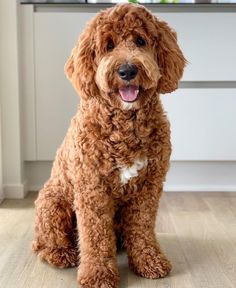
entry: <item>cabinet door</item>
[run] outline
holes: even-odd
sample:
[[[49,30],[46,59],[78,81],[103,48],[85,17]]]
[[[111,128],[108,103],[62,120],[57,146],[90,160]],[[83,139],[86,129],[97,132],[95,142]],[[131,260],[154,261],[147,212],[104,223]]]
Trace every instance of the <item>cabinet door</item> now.
[[[68,128],[71,118],[76,111],[79,99],[71,84],[64,74],[64,66],[69,56],[71,51],[75,44],[79,35],[87,22],[94,14],[92,13],[65,13],[45,12],[43,13],[37,12],[34,17],[35,41],[35,76],[36,110],[36,139],[37,145],[36,150],[37,156],[37,160],[53,160],[56,150],[62,141]]]
[[[236,135],[235,131],[236,115],[235,111],[236,103],[236,89],[179,89],[174,93],[162,96],[163,103],[171,124],[173,149],[172,160],[223,160],[236,161]]]
[[[177,32],[178,36],[178,40],[186,58],[189,62],[186,68],[183,79],[185,81],[236,81],[236,74],[235,70],[236,64],[236,35],[235,31],[236,23],[236,13],[197,13],[191,12],[185,13],[181,12],[177,13],[158,13],[157,11],[156,15],[159,16],[170,24]]]
[[[34,14],[34,25],[35,69],[36,119],[36,160],[52,160],[58,147],[62,141],[68,127],[70,119],[76,110],[79,99],[72,87],[71,83],[66,78],[63,71],[64,65],[80,33],[88,20],[96,14],[88,12],[78,12],[38,12]],[[230,127],[235,119],[233,112],[236,97],[234,89],[182,89],[171,95],[162,97],[172,123],[173,160],[229,160],[236,159],[236,149],[235,151],[236,138]],[[177,30],[181,47],[189,62],[185,73],[184,80],[189,81],[236,81],[236,74],[233,70],[236,65],[236,57],[234,51],[236,44],[236,35],[232,30],[236,23],[235,13],[158,13],[159,16],[168,22]],[[220,37],[225,37],[223,42]],[[223,50],[227,47],[227,51]]]

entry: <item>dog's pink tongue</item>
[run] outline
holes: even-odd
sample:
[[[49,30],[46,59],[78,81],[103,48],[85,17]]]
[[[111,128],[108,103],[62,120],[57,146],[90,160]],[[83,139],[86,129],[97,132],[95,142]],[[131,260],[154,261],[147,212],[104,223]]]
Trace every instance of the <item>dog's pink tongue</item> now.
[[[129,102],[135,101],[138,95],[139,91],[137,88],[137,87],[130,85],[131,86],[127,86],[123,88],[121,88],[120,87],[119,92],[123,100]]]

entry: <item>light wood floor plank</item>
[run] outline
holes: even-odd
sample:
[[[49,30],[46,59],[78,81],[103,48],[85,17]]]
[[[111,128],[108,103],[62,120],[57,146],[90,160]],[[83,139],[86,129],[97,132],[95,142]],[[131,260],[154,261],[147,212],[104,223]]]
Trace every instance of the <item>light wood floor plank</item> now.
[[[190,272],[196,287],[218,288],[222,287],[226,288],[235,287],[231,281],[226,277],[222,270],[222,267],[219,263],[219,259],[214,246],[222,239],[218,232],[218,228],[213,229],[213,234],[211,229],[213,224],[210,220],[213,215],[209,212],[206,214],[201,212],[193,213],[179,212],[173,216],[175,224],[177,236],[178,236],[180,243],[190,268]]]
[[[232,283],[234,288],[236,285],[236,217],[232,211],[229,207],[233,208],[232,201],[232,197],[227,198],[225,197],[220,199],[207,197],[203,200],[208,204],[212,211],[212,218],[208,219],[209,231],[218,235],[218,241],[214,241],[214,248],[218,257],[218,261],[221,267],[222,271],[229,279]]]
[[[236,288],[236,193],[165,193],[161,202],[156,225],[157,235],[165,252],[173,265],[173,270],[167,278],[155,280],[144,279],[137,276],[129,270],[125,252],[119,252],[118,263],[121,278],[120,288],[132,287],[137,288]],[[34,207],[33,203],[37,193],[30,193],[26,200],[5,200],[0,206],[0,287],[9,288],[69,288],[76,287],[76,269],[68,269],[60,270],[43,263],[31,252],[30,247],[33,233],[34,219]]]

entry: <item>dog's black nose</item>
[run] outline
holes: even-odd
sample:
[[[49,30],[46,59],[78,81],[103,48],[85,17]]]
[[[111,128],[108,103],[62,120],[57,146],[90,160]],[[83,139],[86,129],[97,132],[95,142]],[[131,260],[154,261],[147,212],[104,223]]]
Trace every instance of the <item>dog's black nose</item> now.
[[[124,80],[129,81],[135,78],[138,72],[138,71],[137,67],[133,64],[125,64],[119,67],[121,68],[118,69],[118,73],[121,79]]]

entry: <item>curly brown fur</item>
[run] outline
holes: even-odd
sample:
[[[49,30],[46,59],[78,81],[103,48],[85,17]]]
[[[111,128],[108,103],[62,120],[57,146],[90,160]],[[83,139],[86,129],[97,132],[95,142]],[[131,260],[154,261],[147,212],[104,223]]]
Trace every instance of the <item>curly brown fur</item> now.
[[[159,93],[166,93],[175,90],[182,75],[185,63],[183,55],[177,44],[176,35],[166,23],[158,19],[142,6],[130,4],[122,4],[101,12],[90,22],[78,41],[65,67],[66,74],[81,97],[79,111],[72,120],[67,135],[57,153],[50,178],[41,191],[36,202],[36,218],[35,239],[33,249],[41,258],[54,265],[61,267],[75,266],[80,260],[78,280],[83,287],[118,287],[119,279],[116,260],[116,244],[117,236],[123,240],[123,244],[127,251],[130,265],[134,272],[144,277],[151,278],[164,277],[171,270],[171,264],[162,253],[154,232],[155,219],[165,177],[169,164],[171,149],[169,124],[160,101]],[[138,74],[134,79],[127,81],[122,80],[117,71],[124,63],[133,63],[138,69]],[[138,98],[127,105],[121,97],[120,89],[127,89],[129,86],[139,90]],[[135,175],[123,183],[122,177],[138,160],[144,163]],[[137,45],[138,36],[144,40],[145,45]],[[79,241],[77,253],[76,237]]]

